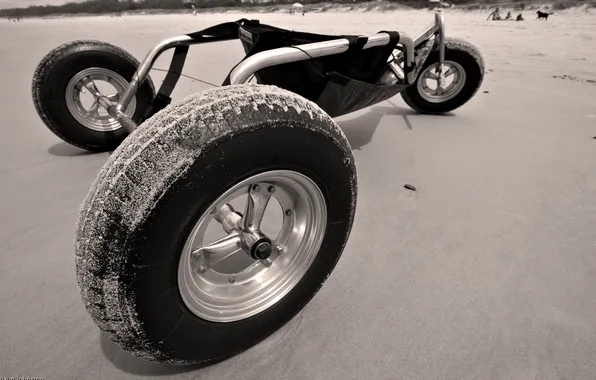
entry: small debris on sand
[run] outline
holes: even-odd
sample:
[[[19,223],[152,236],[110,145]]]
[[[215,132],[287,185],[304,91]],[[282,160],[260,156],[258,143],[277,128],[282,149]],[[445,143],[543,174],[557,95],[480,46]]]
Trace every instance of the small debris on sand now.
[[[405,187],[403,188],[405,188],[412,191],[417,191],[416,187],[412,185],[408,184],[407,184],[403,186]]]
[[[560,79],[564,79],[569,80],[580,83],[589,83],[595,85],[596,85],[596,80],[588,79],[583,79],[575,76],[569,75],[553,75],[553,78]]]

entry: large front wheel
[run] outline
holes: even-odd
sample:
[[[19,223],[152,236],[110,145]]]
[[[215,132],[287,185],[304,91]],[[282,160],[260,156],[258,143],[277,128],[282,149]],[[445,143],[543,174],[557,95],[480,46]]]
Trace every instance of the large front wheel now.
[[[462,39],[454,38],[445,38],[445,60],[442,68],[444,75],[444,82],[441,82],[438,72],[439,66],[439,51],[433,51],[423,65],[415,83],[404,90],[401,94],[404,101],[414,110],[422,113],[439,114],[452,111],[464,105],[476,94],[483,80],[484,74],[484,64],[482,56],[477,48]]]
[[[332,272],[346,244],[353,222],[357,192],[355,164],[348,142],[334,121],[313,103],[277,87],[254,85],[243,85],[216,88],[188,98],[158,113],[131,134],[108,160],[85,201],[78,224],[76,254],[78,281],[87,308],[97,325],[115,342],[140,357],[167,363],[189,363],[206,362],[231,356],[254,345],[284,325],[308,303]]]

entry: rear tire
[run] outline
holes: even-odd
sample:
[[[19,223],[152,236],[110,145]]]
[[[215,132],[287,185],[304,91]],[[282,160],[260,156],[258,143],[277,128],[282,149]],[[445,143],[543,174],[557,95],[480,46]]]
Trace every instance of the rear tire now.
[[[249,84],[216,88],[187,98],[159,112],[132,133],[110,157],[98,176],[82,206],[76,231],[76,266],[78,282],[85,305],[97,325],[115,342],[138,357],[159,362],[181,364],[204,363],[232,356],[256,344],[283,326],[311,300],[334,269],[348,239],[354,218],[357,188],[355,162],[348,142],[335,122],[316,105],[295,94],[276,87]],[[259,284],[277,284],[277,280],[263,281],[270,271],[304,258],[301,277],[293,277],[295,284],[277,295],[264,309],[233,307],[232,301],[243,288],[233,288],[235,282],[250,285],[241,275],[217,285],[229,287],[221,300],[228,305],[215,303],[217,287],[193,293],[203,279],[201,273],[189,271],[190,249],[197,227],[222,205],[213,203],[243,181],[250,181],[255,176],[269,176],[269,183],[278,180],[277,201],[297,207],[295,212],[280,211],[284,221],[276,238],[282,248],[270,268],[261,267],[259,262],[252,263],[259,269]],[[313,240],[295,238],[298,231],[317,224],[323,227]],[[319,202],[294,201],[293,194],[308,194]],[[303,228],[294,228],[298,220],[304,220]],[[310,219],[300,219],[310,211]],[[300,186],[308,191],[300,193]]]
[[[425,84],[428,74],[432,75],[434,68],[438,66],[439,54],[437,50],[431,52],[420,71],[415,83],[405,89],[401,95],[406,104],[417,112],[431,114],[438,114],[450,112],[464,105],[476,94],[482,83],[484,75],[484,64],[482,56],[478,49],[466,41],[458,38],[445,38],[445,67],[454,70],[454,86],[447,89],[443,95],[433,95],[430,88]]]
[[[106,111],[100,108],[97,114],[95,112],[87,114],[88,109],[81,102],[80,83],[90,78],[99,81],[103,78],[108,79],[113,89],[109,95],[117,94],[121,95],[136,71],[140,62],[123,49],[104,42],[91,40],[78,40],[61,45],[46,55],[37,66],[32,80],[32,93],[35,109],[42,120],[51,131],[65,142],[83,149],[100,152],[114,150],[129,134],[117,121],[109,116]],[[149,76],[140,87],[127,111],[136,123],[140,124],[155,95],[154,86]]]

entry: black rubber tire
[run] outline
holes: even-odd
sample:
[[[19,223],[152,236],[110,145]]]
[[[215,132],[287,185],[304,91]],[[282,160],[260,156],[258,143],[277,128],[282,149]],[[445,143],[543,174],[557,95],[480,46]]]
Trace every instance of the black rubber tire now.
[[[320,288],[334,268],[345,246],[353,224],[357,193],[357,181],[355,164],[349,143],[335,122],[316,105],[297,95],[277,87],[249,84],[216,88],[187,98],[164,109],[148,120],[130,135],[108,159],[82,205],[76,230],[76,266],[78,282],[85,305],[97,325],[115,342],[138,357],[149,360],[175,364],[205,363],[232,356],[256,344],[283,326],[307,304]],[[196,220],[219,195],[235,184],[257,173],[276,169],[289,169],[301,172],[317,183],[325,196],[328,212],[328,221],[321,250],[301,281],[279,302],[269,309],[242,321],[227,323],[213,323],[197,317],[184,305],[178,289],[177,272],[182,247]]]
[[[419,75],[415,83],[405,89],[401,95],[406,104],[416,111],[421,113],[432,114],[438,114],[450,112],[466,104],[476,93],[479,89],[483,81],[485,71],[483,58],[478,49],[467,41],[457,38],[446,37],[445,42],[446,46],[445,53],[445,60],[453,61],[460,64],[464,69],[466,73],[466,81],[461,91],[454,97],[444,102],[438,103],[429,102],[420,96],[417,87],[417,81],[421,79]],[[428,67],[435,63],[439,62],[439,54],[438,50],[434,50],[430,54],[420,70],[420,74]]]
[[[119,74],[129,82],[132,78],[140,62],[123,49],[104,42],[92,40],[79,40],[66,43],[54,49],[41,60],[34,73],[32,84],[32,95],[35,108],[38,114],[47,127],[62,140],[70,144],[86,150],[100,152],[114,150],[126,137],[129,133],[123,128],[108,132],[94,131],[80,124],[71,114],[66,104],[65,95],[67,86],[71,78],[79,72],[90,67],[99,67],[109,69]],[[136,95],[137,104],[133,119],[136,123],[141,123],[147,109],[150,105],[155,95],[154,86],[149,76],[140,87]]]

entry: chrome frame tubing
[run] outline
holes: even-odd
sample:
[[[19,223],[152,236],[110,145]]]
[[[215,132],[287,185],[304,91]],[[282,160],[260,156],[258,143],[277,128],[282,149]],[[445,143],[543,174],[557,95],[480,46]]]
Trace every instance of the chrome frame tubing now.
[[[414,40],[414,47],[416,48],[427,40],[433,35],[439,33],[439,44],[444,46],[445,28],[444,14],[441,9],[435,10],[435,21],[430,27]],[[441,48],[441,46],[438,47]]]
[[[236,84],[244,83],[255,73],[264,68],[277,65],[344,53],[349,49],[350,43],[346,38],[341,39],[298,45],[294,47],[286,47],[269,50],[258,53],[243,61],[233,69],[230,75],[230,84]],[[405,58],[406,66],[411,68],[414,64],[414,52],[413,41],[406,33],[400,32],[400,42],[405,48],[406,53]],[[387,45],[390,41],[390,36],[386,33],[381,33],[368,37],[368,41],[362,48],[367,49],[374,47]]]
[[[349,41],[344,38],[340,39],[280,48],[265,51],[254,55],[243,61],[234,68],[230,74],[230,84],[237,84],[245,83],[253,74],[264,68],[281,64],[295,62],[320,57],[339,54],[347,51],[350,45]],[[123,111],[128,105],[147,76],[159,56],[167,50],[178,46],[208,43],[208,41],[197,41],[188,35],[181,35],[164,40],[155,46],[146,56],[141,63],[124,93],[117,104],[113,104],[108,107],[108,112],[119,121],[124,128],[131,132],[136,128],[135,124]],[[414,56],[415,48],[435,34],[439,34],[440,63],[443,64],[444,54],[444,17],[441,10],[436,10],[435,15],[435,23],[414,40],[403,32],[399,32],[400,36],[399,45],[402,45],[404,54],[404,68],[411,68],[407,75],[407,83],[411,84],[415,81],[413,69],[415,62]],[[388,33],[379,33],[369,37],[363,49],[386,45],[391,41]]]

